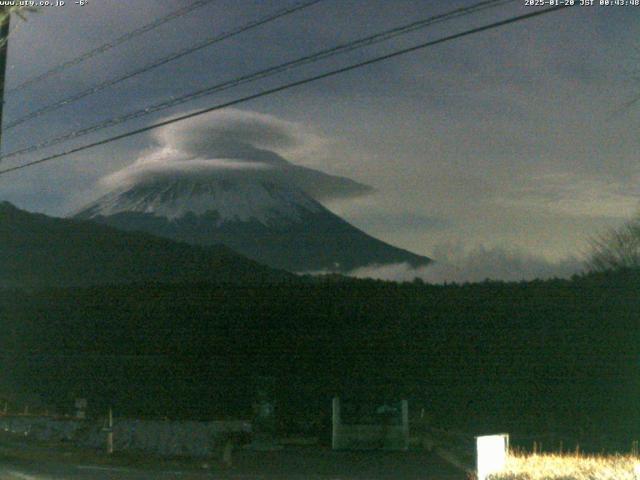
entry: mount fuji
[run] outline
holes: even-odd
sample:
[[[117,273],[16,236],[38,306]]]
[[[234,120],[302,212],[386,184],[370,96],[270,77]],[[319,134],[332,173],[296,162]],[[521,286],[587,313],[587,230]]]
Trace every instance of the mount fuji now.
[[[393,246],[370,236],[329,211],[320,202],[326,199],[345,198],[371,193],[372,189],[355,181],[293,164],[268,147],[276,141],[283,142],[282,123],[269,116],[234,111],[210,119],[204,124],[188,125],[159,134],[161,147],[103,181],[104,195],[75,212],[75,218],[91,220],[127,231],[141,231],[195,245],[223,244],[251,259],[269,266],[295,272],[347,272],[360,267],[398,263],[420,266],[429,263],[430,259]]]
[[[370,236],[341,219],[299,189],[255,179],[232,182],[226,179],[187,179],[177,177],[146,182],[110,192],[75,214],[77,219],[89,219],[127,231],[142,231],[163,237],[198,245],[224,244],[237,252],[266,265],[297,272],[312,271],[327,271],[346,272],[356,268],[373,264],[402,263],[421,265],[428,263],[428,259],[390,245]]]

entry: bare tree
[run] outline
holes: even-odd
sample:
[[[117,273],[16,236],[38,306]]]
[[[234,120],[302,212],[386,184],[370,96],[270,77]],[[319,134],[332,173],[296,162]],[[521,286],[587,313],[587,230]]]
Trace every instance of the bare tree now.
[[[613,228],[591,240],[591,250],[588,256],[587,263],[588,269],[592,271],[605,271],[640,268],[640,211],[633,218],[618,228]]]

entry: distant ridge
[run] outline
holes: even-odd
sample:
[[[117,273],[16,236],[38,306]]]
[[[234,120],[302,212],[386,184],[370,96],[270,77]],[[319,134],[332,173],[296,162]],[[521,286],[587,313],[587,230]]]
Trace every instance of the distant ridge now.
[[[161,283],[191,283],[195,282],[243,284],[286,281],[295,277],[287,272],[271,269],[239,255],[228,248],[220,245],[206,247],[189,245],[138,232],[123,232],[110,227],[80,220],[54,218],[21,210],[7,202],[0,202],[0,287],[71,286],[110,285],[154,282]]]

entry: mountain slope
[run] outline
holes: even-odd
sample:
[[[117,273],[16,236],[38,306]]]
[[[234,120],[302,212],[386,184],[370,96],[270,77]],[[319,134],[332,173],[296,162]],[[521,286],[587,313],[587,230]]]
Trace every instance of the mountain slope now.
[[[292,275],[265,267],[243,257],[222,246],[198,247],[154,237],[143,233],[128,233],[91,222],[53,218],[20,210],[4,201],[0,206],[0,286],[41,286],[45,285],[74,286],[152,282],[169,283],[202,282],[225,283],[255,283],[286,280]]]
[[[311,271],[328,271],[347,272],[356,268],[374,264],[407,263],[414,266],[428,264],[430,259],[392,246],[370,236],[338,217],[304,192],[287,182],[257,175],[216,177],[211,175],[196,176],[175,174],[158,176],[141,180],[111,191],[76,214],[76,218],[89,219],[128,231],[138,230],[196,245],[223,244],[248,257],[270,266],[296,272]]]

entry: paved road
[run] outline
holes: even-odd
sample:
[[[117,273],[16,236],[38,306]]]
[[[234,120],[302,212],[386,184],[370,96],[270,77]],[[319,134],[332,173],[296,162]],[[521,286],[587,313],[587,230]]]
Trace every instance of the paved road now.
[[[33,465],[26,461],[0,460],[0,480],[172,480],[203,480],[207,479],[228,480],[464,480],[465,476],[434,455],[423,452],[333,452],[328,449],[302,449],[274,452],[239,452],[234,455],[234,468],[224,469],[218,465],[210,469],[198,469],[193,466],[183,469],[162,470],[158,469],[89,465],[75,465],[67,463],[52,463]]]
[[[130,468],[118,467],[110,467],[86,465],[57,465],[51,464],[38,466],[12,463],[0,464],[0,480],[117,480],[150,480],[154,479],[165,480],[177,479],[186,480],[220,479],[257,480],[256,477],[224,477],[206,472],[200,473],[184,471],[147,471]]]

